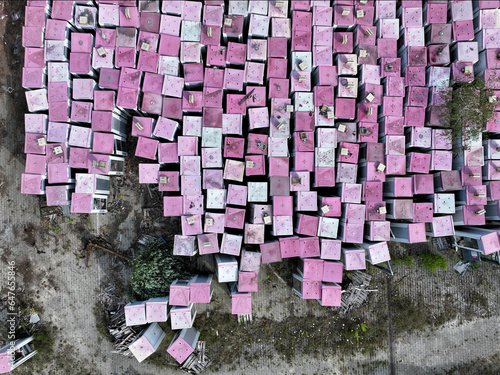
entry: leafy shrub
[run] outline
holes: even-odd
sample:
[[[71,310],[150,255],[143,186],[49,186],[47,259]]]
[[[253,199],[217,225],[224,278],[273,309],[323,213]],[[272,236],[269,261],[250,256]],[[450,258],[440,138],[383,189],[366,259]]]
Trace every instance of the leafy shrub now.
[[[446,270],[448,267],[448,261],[441,255],[435,253],[427,252],[429,253],[425,253],[420,256],[420,262],[422,266],[422,267],[430,272],[434,272],[438,270],[439,269]]]
[[[494,118],[498,102],[489,98],[494,98],[494,92],[484,80],[479,77],[470,82],[458,82],[454,84],[453,90],[444,95],[442,102],[437,106],[443,119],[445,128],[451,129],[450,135],[455,145],[455,149],[459,151],[464,149],[460,146],[463,140],[466,145],[471,141],[482,136],[486,137],[484,125]]]
[[[393,259],[392,262],[394,265],[399,266],[413,267],[414,265],[414,258],[406,254],[398,258]]]
[[[173,255],[173,243],[158,240],[147,243],[133,260],[133,269],[127,289],[127,293],[132,299],[143,300],[168,295],[170,284],[176,279],[182,279],[189,278],[189,274],[186,270],[186,264],[184,260],[179,257]]]
[[[39,356],[47,356],[53,353],[54,340],[50,331],[49,332],[49,328],[44,325],[42,325],[39,331],[35,332],[33,335],[34,349],[38,351]]]

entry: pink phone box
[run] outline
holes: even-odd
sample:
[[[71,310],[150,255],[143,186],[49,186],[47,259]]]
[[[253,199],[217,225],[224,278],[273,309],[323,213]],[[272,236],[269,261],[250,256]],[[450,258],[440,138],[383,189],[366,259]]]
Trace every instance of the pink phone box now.
[[[226,221],[225,225],[227,228],[242,229],[244,228],[245,213],[245,209],[242,209],[230,207],[226,207]]]
[[[185,112],[201,112],[203,108],[203,93],[200,91],[184,91],[182,99],[182,110]]]
[[[226,137],[225,136],[224,145],[224,157],[229,158],[243,158],[244,150],[244,138]]]
[[[402,77],[388,76],[387,78],[386,76],[385,87],[385,95],[388,97],[404,97],[405,95],[405,87],[404,78]]]
[[[359,142],[377,142],[378,138],[379,128],[379,124],[377,123],[365,122],[360,122],[359,124],[358,139]]]
[[[201,193],[201,175],[183,175],[183,171],[181,169],[181,195],[186,196],[199,196]]]
[[[406,173],[406,166],[405,168],[406,159],[405,155],[387,155],[386,158],[386,172],[385,170],[386,175],[405,175]]]
[[[223,89],[221,88],[205,87],[203,89],[203,103],[205,108],[209,107],[210,108],[220,108],[222,112],[223,96]]]
[[[163,78],[163,84],[161,94],[168,96],[177,98],[181,98],[182,96],[184,85],[184,79],[180,77],[170,76],[172,75],[164,75]]]
[[[215,67],[213,68],[206,67],[205,69],[204,88],[211,88],[222,89],[223,87],[224,73],[224,69],[219,69]]]
[[[275,236],[291,236],[293,233],[293,220],[292,216],[273,216],[273,225],[272,234]]]
[[[229,184],[228,192],[227,197],[227,203],[229,204],[241,206],[246,206],[247,202],[247,186]]]
[[[442,170],[447,171],[452,170],[453,155],[452,151],[440,150],[431,150],[431,163],[430,170]]]
[[[162,91],[164,76],[161,75],[147,72],[144,76],[142,91],[146,93],[151,93],[161,95]]]
[[[341,254],[341,246],[342,242],[340,240],[336,240],[328,239],[321,238],[321,259],[334,260],[340,260]]]
[[[117,99],[116,103],[117,107],[121,107],[131,109],[137,109],[138,93],[139,95],[138,89],[134,88],[120,87],[118,90]]]
[[[366,223],[365,228],[366,231],[365,238],[371,241],[390,241],[390,221],[370,221]]]
[[[352,143],[340,142],[339,146],[339,150],[338,161],[340,162],[349,163],[353,163],[357,164],[359,155],[359,144]]]
[[[100,73],[99,84],[99,88],[103,89],[107,89],[118,90],[119,86],[120,74],[120,70],[116,69],[101,68]]]
[[[23,47],[44,47],[44,27],[32,26],[34,27],[23,26],[22,31],[22,43]]]
[[[170,197],[163,197],[163,216],[181,216],[182,214],[182,197],[172,197],[168,196]]]
[[[337,165],[336,182],[339,183],[343,182],[350,183],[356,183],[357,180],[358,166],[357,164],[342,163],[338,163]]]
[[[413,222],[420,223],[425,223],[432,222],[433,214],[433,204],[431,203],[414,203],[413,206]]]
[[[21,193],[24,194],[45,195],[45,184],[46,180],[45,176],[40,175],[26,174],[22,174],[21,179]]]
[[[288,39],[292,36],[291,21],[289,18],[283,18],[271,17],[271,37],[279,37],[288,38]],[[293,47],[292,50],[296,50]]]
[[[60,20],[50,19],[46,19],[46,23],[45,38],[47,40],[65,40],[66,38],[68,24],[66,21]]]
[[[83,169],[87,169],[88,167],[88,162],[90,149],[86,149],[71,147],[70,150],[69,162],[69,166],[73,168]]]
[[[247,56],[247,60],[266,61],[267,59],[267,40],[263,39],[252,39],[248,38]]]
[[[230,255],[239,256],[240,254],[243,237],[238,235],[234,235],[226,233],[224,233],[222,237],[221,249],[220,251],[221,253]]]
[[[320,220],[317,216],[303,215],[299,213],[298,218],[297,227],[295,231],[299,234],[305,236],[309,236],[313,237],[314,236],[319,235],[318,227]]]
[[[204,231],[207,233],[217,233],[224,234],[225,214],[209,213],[208,211],[205,215],[205,222]],[[220,252],[224,254],[224,236],[222,241],[221,248]],[[238,255],[240,254],[235,254]]]
[[[141,157],[153,160],[157,160],[156,159],[157,150],[159,142],[150,138],[142,137],[140,136],[138,139],[135,155]]]
[[[452,78],[454,81],[461,82],[469,82],[474,80],[474,72],[473,65],[472,63],[464,62],[460,62],[458,63],[452,63]]]
[[[159,174],[159,191],[179,191],[179,172],[164,172],[160,171]]]
[[[299,259],[299,272],[301,272],[305,280],[317,281],[321,281],[323,278],[323,270],[324,260],[320,259]],[[318,244],[318,255],[319,253],[319,242]]]
[[[265,167],[265,159],[263,155],[247,155],[245,157],[246,175],[249,176],[264,175],[266,174]]]
[[[343,249],[344,258],[344,262],[346,271],[359,270],[366,269],[365,253],[365,249]]]
[[[22,67],[22,86],[28,89],[43,88],[47,86],[45,84],[46,78],[45,70],[42,68],[30,68]]]
[[[177,143],[160,143],[158,146],[158,161],[161,163],[178,163],[179,161],[179,157],[177,153]]]
[[[263,244],[260,244],[260,247],[262,259],[262,263],[265,264],[273,263],[277,262],[281,262],[282,258],[281,255],[280,242],[276,241],[274,242],[267,243]]]
[[[250,224],[246,223],[245,225],[244,236],[244,243],[247,244],[263,244],[264,242],[264,229],[265,225],[263,224]],[[260,257],[260,252],[259,255]]]
[[[47,173],[47,164],[46,155],[28,154],[26,156],[26,160],[25,173],[32,174],[42,175],[46,175]]]
[[[279,240],[281,253],[281,257],[283,258],[287,258],[296,257],[300,256],[300,250],[299,237],[287,237],[285,238],[280,238]]]
[[[285,58],[287,58],[288,53],[287,50],[287,38],[283,37],[271,37],[269,38],[268,39],[268,57]]]
[[[202,225],[202,220],[201,215],[188,215],[186,216],[181,216],[181,221],[182,235],[186,236],[191,235],[198,235],[203,234]],[[178,202],[182,205],[182,198],[183,197],[174,197],[177,198],[181,198]],[[166,209],[167,205],[164,200],[164,208]],[[178,215],[169,215],[172,216],[180,216]],[[167,196],[163,198],[168,198]]]
[[[92,103],[88,102],[83,102],[73,101],[71,104],[71,121],[90,123],[91,121],[92,107]]]
[[[226,59],[227,51],[226,47],[214,45],[209,45],[207,48],[207,65],[213,66],[224,67],[226,66]]]
[[[94,46],[94,39],[92,34],[88,33],[84,33],[72,32],[71,35],[71,51],[74,53],[91,53]]]
[[[296,193],[296,208],[294,208],[298,211],[317,211],[318,208],[317,203],[317,192],[315,191],[300,191]]]
[[[368,221],[385,221],[386,219],[386,203],[384,202],[367,201],[366,204],[366,215],[365,219]]]
[[[92,69],[91,66],[91,53],[77,53],[71,52],[69,61],[70,61],[69,67],[69,71],[73,74],[84,74],[86,75],[91,74]]]
[[[356,99],[342,98],[336,98],[335,101],[335,116],[336,118],[345,119],[353,119],[355,118],[356,108]]]
[[[74,2],[72,1],[68,2],[62,1],[60,2],[54,2],[54,4],[52,4],[51,17],[55,19],[70,21],[72,20],[73,11],[74,7]]]
[[[333,29],[332,27],[324,26],[314,26],[313,29],[313,42],[315,46],[327,46],[332,47],[333,45]]]
[[[336,30],[333,34],[333,53],[353,53],[354,35],[352,32],[344,31],[340,32]]]
[[[145,113],[149,113],[159,115],[162,113],[162,98],[161,94],[157,94],[149,92],[145,92],[143,93],[141,110],[145,112]]]
[[[241,292],[257,292],[258,290],[258,273],[256,272],[239,272],[238,287],[238,291]]]
[[[317,234],[319,237],[332,238],[334,239],[337,238],[339,225],[339,219],[337,218],[325,217],[320,217],[319,222],[317,226]]]
[[[25,60],[24,65],[25,67],[34,68],[45,68],[46,63],[45,59],[44,50],[43,48],[34,48],[26,47],[24,56]]]
[[[222,166],[222,155],[221,148],[202,148],[202,167],[205,168],[221,168]]]
[[[198,244],[200,255],[206,255],[215,253],[219,253],[219,247],[217,235],[216,233],[211,233],[213,234],[201,234],[197,236]]]
[[[294,169],[297,171],[306,171],[313,172],[314,170],[314,153],[312,152],[295,152],[294,165]]]
[[[397,58],[397,49],[398,51],[397,43],[397,39],[377,39],[378,55],[379,58],[389,58],[393,59]],[[395,68],[399,70],[387,72],[385,69],[381,70],[382,75],[395,76],[399,76],[401,67],[400,64],[396,64]],[[385,67],[383,59],[382,61],[381,67]]]
[[[425,154],[412,152],[407,155],[407,171],[414,173],[421,173],[425,174],[429,173],[430,165],[430,160],[431,156],[429,154]]]
[[[295,51],[311,51],[312,43],[312,33],[310,29],[302,31],[298,30],[293,30],[292,33],[292,50]]]
[[[180,37],[176,36],[160,34],[160,41],[158,49],[158,53],[161,55],[170,56],[176,57],[179,56],[180,42]]]
[[[313,46],[313,66],[329,66],[333,65],[333,47],[331,46]]]
[[[203,172],[203,189],[223,189],[224,186],[223,181],[223,174],[222,170],[212,170],[204,169]]]
[[[70,125],[65,123],[61,123],[49,122],[48,126],[47,139],[48,142],[57,142],[64,143],[68,141],[69,132],[70,128]]]
[[[382,202],[383,200],[383,183],[379,181],[364,181],[363,184],[363,200],[367,201],[378,202]]]
[[[232,306],[232,310],[231,310],[233,315],[247,315],[252,313],[251,305],[252,303],[252,297],[251,293],[233,293],[231,296]]]
[[[176,133],[180,125],[176,121],[163,117],[159,117],[153,133],[154,136],[168,140],[173,141]]]
[[[118,47],[116,48],[115,59],[115,66],[118,67],[124,67],[135,68],[136,62],[136,52],[135,48],[129,47]]]
[[[163,117],[167,117],[173,119],[182,119],[182,99],[165,97],[167,98],[163,98],[163,106],[162,115]]]
[[[111,27],[119,26],[120,22],[119,17],[119,6],[114,4],[99,4],[99,9],[98,20],[100,26],[113,26]]]

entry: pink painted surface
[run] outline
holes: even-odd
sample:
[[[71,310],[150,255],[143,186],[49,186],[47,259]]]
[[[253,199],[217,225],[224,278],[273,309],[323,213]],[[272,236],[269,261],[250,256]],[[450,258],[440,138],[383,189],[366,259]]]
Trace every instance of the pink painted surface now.
[[[319,281],[323,280],[323,267],[324,261],[320,259],[303,259],[303,276],[304,280],[311,281]]]
[[[125,305],[125,321],[127,326],[136,326],[146,324],[146,303],[139,303],[141,304],[136,304],[130,305],[132,304]]]
[[[299,240],[300,252],[300,256],[303,258],[319,257],[320,255],[320,245],[319,238],[317,237],[311,237],[309,238],[302,238]]]
[[[220,252],[224,254],[238,256],[240,255],[241,247],[242,242],[243,238],[242,236],[225,233],[224,232],[222,239],[221,245]]]
[[[167,351],[180,365],[194,352],[194,348],[189,345],[182,337],[178,337],[169,347]]]
[[[321,293],[321,306],[329,306],[336,307],[341,306],[341,287],[337,285],[331,285],[323,283]]]
[[[174,284],[170,286],[169,299],[169,305],[182,306],[188,306],[190,302],[190,288],[189,283],[184,283],[183,281],[178,285],[174,285]]]
[[[414,175],[412,176],[413,180],[413,193],[416,194],[433,194],[434,192],[434,176],[430,174],[425,174],[421,175]]]
[[[210,303],[211,299],[211,277],[209,281],[203,282],[199,282],[191,280],[190,285],[190,299],[192,303]]]
[[[238,283],[238,292],[257,292],[258,290],[258,273],[256,272],[239,272]]]
[[[345,269],[348,271],[355,270],[359,270],[366,269],[365,254],[365,250],[344,250],[344,259]]]
[[[280,262],[282,258],[281,257],[280,242],[276,241],[268,243],[262,244],[260,244],[261,255],[262,257],[262,263],[265,264],[271,263]]]
[[[486,234],[482,236],[481,237],[480,241],[485,255],[491,254],[495,252],[500,251],[500,237],[498,231],[493,231],[490,233]]]
[[[252,297],[250,293],[235,293],[231,295],[232,307],[232,314],[236,315],[240,315],[251,314],[252,310],[251,306],[252,304]]]
[[[300,256],[300,246],[299,237],[287,237],[283,238],[280,238],[279,241],[281,253],[281,257],[284,258],[296,257]]]

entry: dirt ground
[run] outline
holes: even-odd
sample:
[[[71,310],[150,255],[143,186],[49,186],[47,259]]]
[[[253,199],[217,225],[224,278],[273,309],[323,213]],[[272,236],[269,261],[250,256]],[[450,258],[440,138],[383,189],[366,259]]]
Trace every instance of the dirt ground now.
[[[229,297],[222,286],[216,284],[213,303],[199,307],[195,325],[201,332],[201,339],[207,341],[208,354],[214,359],[214,366],[206,373],[233,374],[495,374],[500,373],[499,314],[500,267],[485,263],[461,277],[451,269],[432,274],[420,267],[394,266],[395,275],[391,277],[370,266],[373,292],[367,305],[347,315],[339,314],[339,310],[321,308],[317,302],[298,299],[292,292],[289,283],[293,261],[262,268],[258,292],[253,295],[254,324],[239,326],[231,315]],[[20,175],[24,169],[25,158],[23,152],[25,100],[21,82],[23,52],[20,43],[22,20],[13,21],[11,14],[24,11],[24,1],[8,1],[5,12],[7,16],[0,23],[0,102],[0,302],[6,301],[7,263],[14,260],[17,268],[17,294],[37,308],[43,325],[53,339],[53,351],[34,358],[14,372],[18,374],[38,374],[147,375],[180,373],[165,359],[166,339],[155,356],[140,364],[135,360],[111,354],[111,343],[98,331],[99,321],[95,312],[101,287],[114,282],[120,290],[126,281],[130,267],[112,255],[95,252],[88,261],[83,250],[88,239],[98,236],[105,238],[116,251],[133,256],[131,246],[141,233],[164,236],[168,240],[179,228],[179,221],[162,217],[158,207],[159,193],[137,183],[137,162],[130,157],[127,165],[128,173],[124,178],[114,178],[110,215],[57,215],[57,221],[47,222],[42,216],[43,199],[20,194]],[[394,257],[409,254],[415,257],[429,246],[406,248],[396,245],[391,250]],[[459,258],[453,251],[443,253],[452,266]],[[210,259],[201,259],[200,263],[210,269]],[[0,339],[4,337],[6,327],[0,324]],[[151,208],[148,219],[144,217],[144,208]],[[5,311],[0,308],[0,318],[5,321]],[[167,328],[167,337],[173,334]]]

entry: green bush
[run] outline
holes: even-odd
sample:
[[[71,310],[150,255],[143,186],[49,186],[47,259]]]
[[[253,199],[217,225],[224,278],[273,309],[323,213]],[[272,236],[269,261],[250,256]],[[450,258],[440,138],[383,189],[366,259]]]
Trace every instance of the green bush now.
[[[399,266],[413,267],[414,265],[414,258],[406,254],[398,258],[393,259],[392,262],[394,265]]]
[[[173,242],[167,242],[159,241],[148,242],[140,251],[136,257],[132,260],[133,269],[127,289],[127,294],[132,298],[138,300],[143,300],[168,295],[170,284],[176,279],[182,279],[189,278],[189,272],[186,271],[186,264],[184,260],[173,255]]]
[[[439,269],[446,270],[448,267],[448,261],[441,255],[435,253],[427,252],[429,253],[425,253],[420,256],[420,262],[423,268],[431,272],[435,272]]]
[[[43,357],[48,356],[53,353],[54,340],[51,333],[48,328],[44,325],[42,325],[39,331],[35,332],[33,335],[34,349],[38,351],[39,355]]]
[[[440,112],[443,120],[443,125],[450,130],[450,135],[454,143],[455,150],[460,152],[464,149],[461,146],[462,138],[467,145],[469,142],[482,136],[486,136],[484,125],[494,118],[498,103],[496,100],[491,100],[494,96],[494,92],[484,80],[479,77],[470,82],[458,82],[454,84],[453,89],[450,93],[446,94],[442,101],[438,106]]]

